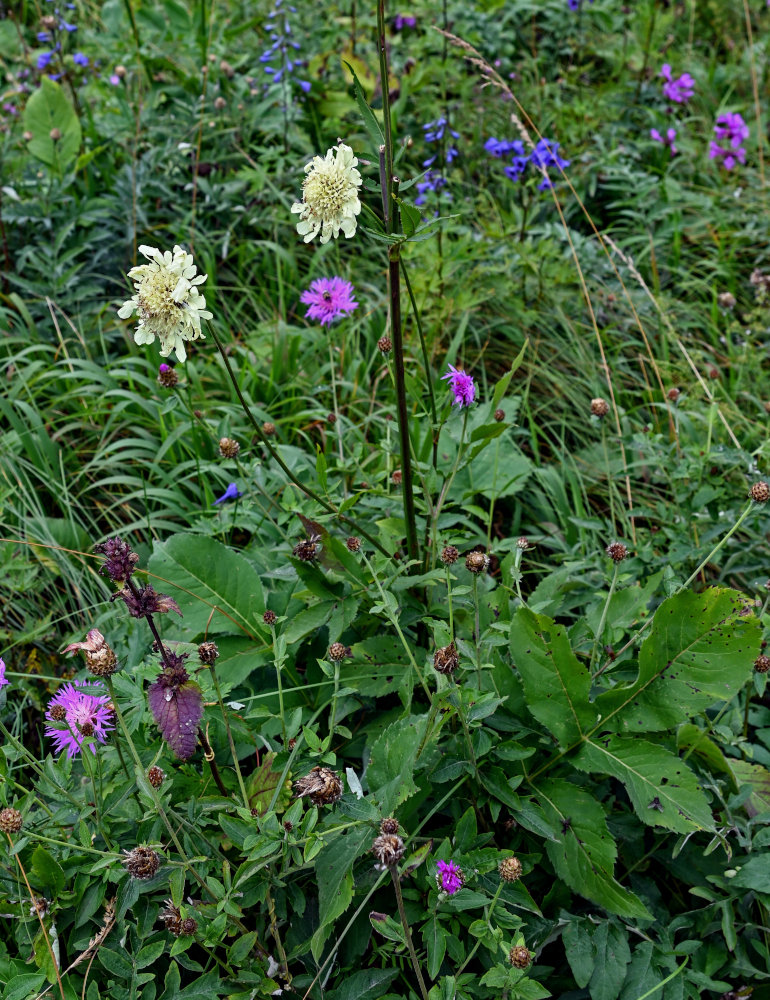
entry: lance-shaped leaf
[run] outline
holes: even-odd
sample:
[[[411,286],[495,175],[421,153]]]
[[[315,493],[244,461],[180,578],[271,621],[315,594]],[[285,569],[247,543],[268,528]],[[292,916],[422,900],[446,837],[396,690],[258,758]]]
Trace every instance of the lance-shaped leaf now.
[[[663,747],[635,737],[608,736],[585,744],[571,762],[582,771],[611,775],[624,783],[638,818],[649,825],[662,826],[679,833],[689,833],[699,829],[713,830],[714,826],[709,804],[694,774],[678,756]]]
[[[566,780],[549,780],[537,784],[534,791],[539,807],[530,802],[530,807],[540,812],[540,824],[549,827],[550,838],[545,841],[546,850],[558,877],[578,893],[602,906],[609,911],[628,918],[650,918],[649,912],[639,898],[616,881],[613,874],[617,851],[615,842],[607,827],[604,810],[600,803],[587,792]],[[514,810],[515,818],[530,829],[528,820]]]
[[[187,760],[194,754],[197,743],[199,725],[203,712],[202,692],[196,682],[187,679],[179,683],[169,682],[166,671],[148,688],[148,699],[151,712],[164,738],[178,759]]]
[[[630,685],[620,685],[600,695],[594,703],[601,714],[601,728],[622,732],[639,732],[673,729],[686,718],[704,710],[715,703],[730,700],[745,683],[751,674],[753,661],[758,653],[761,632],[758,621],[742,595],[733,590],[713,588],[703,593],[683,592],[668,598],[657,609],[649,635],[640,649],[638,678]]]
[[[513,620],[510,632],[513,661],[522,679],[527,704],[534,717],[548,728],[562,747],[571,746],[580,741],[583,736],[597,722],[597,713],[589,701],[591,678],[587,664],[581,664],[572,652],[565,629],[546,616],[534,614],[526,608],[520,608]]]

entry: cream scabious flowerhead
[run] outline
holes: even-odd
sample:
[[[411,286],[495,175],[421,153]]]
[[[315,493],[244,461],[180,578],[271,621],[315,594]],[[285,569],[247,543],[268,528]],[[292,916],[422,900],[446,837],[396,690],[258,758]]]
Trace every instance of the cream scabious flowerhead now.
[[[135,313],[139,316],[139,324],[134,334],[136,344],[152,344],[157,336],[160,343],[160,356],[167,357],[174,350],[180,363],[186,360],[185,342],[202,338],[201,318],[212,318],[212,313],[205,309],[205,299],[198,288],[206,279],[206,275],[196,275],[197,269],[192,256],[177,244],[172,251],[162,251],[142,244],[138,249],[150,262],[133,268],[127,274],[134,283],[136,293],[120,307],[117,314],[125,320]]]
[[[362,211],[358,195],[363,179],[356,168],[358,161],[350,147],[341,143],[327,151],[325,159],[317,155],[305,167],[306,177],[303,183],[303,200],[292,205],[291,212],[301,215],[296,229],[306,243],[311,241],[320,233],[320,242],[325,245],[331,237],[338,238],[340,229],[346,238],[353,236],[357,226],[356,216]]]

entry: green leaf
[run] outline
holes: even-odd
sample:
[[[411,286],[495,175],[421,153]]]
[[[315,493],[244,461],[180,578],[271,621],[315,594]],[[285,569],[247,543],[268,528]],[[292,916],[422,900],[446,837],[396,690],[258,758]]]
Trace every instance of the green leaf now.
[[[81,144],[82,134],[78,117],[59,84],[44,75],[40,81],[40,87],[31,94],[25,108],[24,117],[24,128],[33,135],[26,146],[30,154],[47,166],[56,168],[57,172],[64,172],[76,158]],[[51,138],[51,133],[55,128],[61,135],[57,141]]]
[[[428,716],[424,715],[401,719],[387,727],[372,747],[367,775],[370,791],[385,815],[391,814],[395,808],[417,791],[413,776],[416,755],[425,731]]]
[[[629,918],[651,918],[643,902],[614,879],[613,871],[617,853],[616,844],[607,827],[604,810],[600,803],[586,791],[565,780],[550,780],[540,784],[534,789],[542,812],[542,819],[550,829],[550,838],[546,842],[546,850],[558,877],[580,894],[602,906],[610,912]]]
[[[754,614],[744,615],[745,599],[737,591],[713,588],[703,593],[683,592],[666,599],[656,611],[650,633],[640,649],[638,678],[632,684],[618,686],[598,696],[594,704],[601,715],[602,728],[637,734],[644,731],[672,729],[683,720],[717,703],[730,700],[750,677],[753,660],[757,654],[761,637],[759,624]]]
[[[131,979],[133,967],[131,962],[121,953],[105,947],[101,947],[98,951],[99,960],[107,971],[123,979]]]
[[[373,155],[377,156],[380,147],[385,141],[383,132],[372,110],[366,101],[365,94],[353,67],[349,62],[343,61],[352,76],[355,98],[361,117],[362,123],[374,145]]]
[[[591,935],[587,921],[575,917],[565,928],[562,935],[566,955],[576,984],[583,990],[590,981],[594,968],[594,952]]]
[[[63,889],[65,882],[65,876],[62,868],[50,853],[39,845],[32,854],[32,866],[38,878],[43,885],[49,888],[54,896],[58,895]]]
[[[750,857],[746,862],[741,864],[738,872],[730,881],[730,885],[763,893],[770,893],[770,865],[766,854]]]
[[[416,230],[419,226],[422,219],[422,215],[419,209],[400,198],[397,199],[401,214],[401,218],[405,234],[409,236],[413,235]]]
[[[516,788],[524,778],[520,775],[509,779],[501,768],[485,765],[480,774],[481,783],[492,796],[506,805],[510,808],[516,808],[519,804],[519,797],[514,793],[511,782],[515,782]]]
[[[36,995],[45,980],[45,973],[29,973],[14,976],[7,982],[2,994],[2,1000],[25,1000]]]
[[[324,492],[327,492],[327,465],[324,453],[319,445],[317,448],[316,463],[316,472],[318,480]]]
[[[676,832],[689,833],[699,829],[712,831],[714,827],[710,806],[694,774],[678,756],[661,746],[635,737],[608,736],[583,745],[571,762],[582,771],[609,775],[623,781],[637,815],[647,825],[665,827]]]
[[[375,911],[371,911],[369,915],[370,924],[374,930],[388,940],[398,943],[406,947],[406,941],[402,924],[389,915]]]
[[[191,640],[207,631],[209,636],[224,633],[244,632],[248,635],[267,634],[262,618],[265,607],[262,583],[257,571],[249,561],[214,538],[198,535],[180,533],[171,536],[163,543],[157,543],[149,561],[150,581],[157,591],[169,594],[178,604],[185,617],[174,622],[174,632]]]
[[[423,926],[421,930],[427,953],[427,970],[430,978],[435,979],[438,974],[446,952],[447,933],[435,913]]]
[[[350,830],[344,835],[339,835],[323,848],[315,860],[315,870],[318,886],[319,916],[319,930],[322,931],[346,910],[353,897],[352,865],[355,859],[370,842],[372,837],[371,829],[364,827]],[[325,936],[320,934],[320,946],[322,947]],[[314,949],[314,956],[318,958],[318,952]],[[313,938],[319,937],[318,932]]]
[[[518,354],[512,363],[510,370],[498,380],[495,386],[491,407],[492,411],[498,407],[508,389],[511,380],[513,376],[522,363],[525,353],[529,345],[529,340],[527,338]]]
[[[728,775],[734,792],[738,790],[737,775],[732,765],[743,762],[734,760],[729,762],[718,746],[709,736],[707,731],[691,723],[684,723],[677,729],[677,749],[690,751],[686,756],[694,754],[714,772]]]
[[[370,969],[357,972],[346,978],[342,986],[326,994],[327,1000],[380,1000],[386,988],[399,974],[399,969]]]
[[[770,770],[763,766],[738,759],[731,759],[730,765],[738,785],[750,784],[753,792],[744,803],[743,807],[749,816],[753,817],[763,813],[770,812]]]
[[[589,986],[592,1000],[616,1000],[626,978],[626,968],[631,958],[626,933],[613,922],[605,921],[598,925],[593,936],[593,944],[595,952],[595,967]]]
[[[510,636],[513,661],[522,679],[525,698],[532,714],[551,732],[562,747],[574,746],[597,721],[597,714],[589,699],[591,675],[587,664],[579,662],[572,651],[564,626],[555,624],[551,618],[533,613],[523,606],[517,612],[511,624]]]
[[[156,961],[165,950],[166,946],[166,941],[161,939],[143,947],[133,958],[134,962],[139,969],[144,968]]]

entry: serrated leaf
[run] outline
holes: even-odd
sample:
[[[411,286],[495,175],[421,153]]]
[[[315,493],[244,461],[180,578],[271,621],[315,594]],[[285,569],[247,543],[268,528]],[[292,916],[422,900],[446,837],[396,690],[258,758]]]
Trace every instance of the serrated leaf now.
[[[744,803],[743,807],[749,816],[753,817],[762,813],[770,812],[770,770],[763,766],[738,759],[731,759],[730,764],[738,785],[750,784],[753,792]]]
[[[203,714],[203,701],[200,687],[194,681],[188,680],[181,684],[170,682],[165,671],[148,689],[148,703],[153,716],[164,738],[175,755],[182,760],[188,760],[194,753],[197,745],[199,724]]]
[[[418,790],[412,777],[416,755],[425,731],[427,715],[401,719],[387,727],[372,747],[370,763],[367,772],[367,778],[372,796],[379,804],[383,814],[391,814],[397,807]]]
[[[622,732],[640,732],[672,729],[682,721],[718,702],[728,701],[736,694],[751,675],[752,663],[757,654],[761,637],[761,629],[755,615],[743,613],[747,601],[737,591],[713,588],[703,593],[683,592],[666,599],[657,610],[648,636],[640,649],[638,678],[632,684],[618,686],[596,698],[595,705],[601,715],[602,728]]]
[[[588,929],[589,925],[587,921],[576,918],[569,922],[562,933],[567,958],[576,983],[581,989],[585,989],[591,978],[594,967],[594,952],[591,934]]]
[[[695,830],[714,830],[714,825],[710,807],[695,775],[679,757],[662,746],[634,737],[607,736],[584,744],[571,762],[582,771],[609,775],[621,781],[626,788],[637,816],[648,825],[665,827],[676,832],[689,833]]]
[[[32,855],[32,863],[33,869],[39,881],[50,890],[51,896],[56,896],[62,891],[65,881],[65,876],[62,867],[56,860],[45,848],[37,846]]]
[[[616,844],[608,829],[603,807],[596,799],[583,789],[565,780],[552,780],[539,783],[535,789],[543,819],[550,829],[551,836],[546,842],[546,850],[558,877],[577,892],[613,913],[630,918],[650,918],[649,912],[639,898],[619,884],[614,877],[614,865],[617,854]]]
[[[421,932],[427,953],[427,964],[428,974],[431,979],[435,979],[438,974],[446,952],[447,933],[435,913],[422,927]]]
[[[593,936],[593,944],[595,955],[595,967],[589,986],[592,1000],[616,1000],[626,978],[626,969],[631,957],[626,932],[611,921],[604,921],[597,926]]]
[[[336,989],[326,994],[327,1000],[380,1000],[389,984],[400,974],[398,969],[369,969],[354,973],[346,978],[342,985]]]
[[[157,543],[148,564],[153,583],[158,582],[157,589],[168,592],[178,603],[185,619],[174,627],[180,637],[192,639],[206,631],[208,635],[242,632],[252,636],[267,633],[261,620],[265,605],[262,582],[254,566],[243,556],[233,551],[216,539],[200,535],[182,533],[170,536],[164,543]]]
[[[352,867],[354,861],[370,843],[372,835],[368,827],[350,830],[345,836],[340,835],[325,846],[315,859],[315,870],[318,886],[319,926],[311,941],[311,950],[317,960],[332,923],[348,908],[353,896],[353,886]]]
[[[589,699],[591,675],[587,664],[579,662],[572,651],[565,628],[546,616],[535,614],[523,606],[517,612],[511,624],[510,636],[513,661],[522,679],[525,699],[531,712],[553,735],[562,747],[574,746],[596,724],[597,714]]]

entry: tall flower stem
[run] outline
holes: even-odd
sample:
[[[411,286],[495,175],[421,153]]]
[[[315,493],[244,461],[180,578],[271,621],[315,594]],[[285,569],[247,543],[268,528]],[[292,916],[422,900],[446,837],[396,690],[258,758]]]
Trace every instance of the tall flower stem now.
[[[428,994],[413,942],[408,921],[404,907],[401,889],[399,872],[396,865],[392,865],[390,871],[396,896],[397,904],[411,961],[420,987],[420,990],[423,1000],[428,1000]]]
[[[326,501],[314,491],[298,480],[272,445],[255,419],[243,395],[223,346],[211,324],[207,323],[207,327],[217,347],[244,413],[254,429],[258,437],[273,459],[279,466],[293,485],[325,510],[353,528],[356,534],[363,536],[379,551],[384,555],[390,557],[385,548],[354,520],[336,510],[333,505]]]
[[[448,493],[457,473],[462,458],[465,453],[464,445],[468,414],[468,409],[464,407],[461,435],[456,457],[450,474],[446,477],[434,509],[432,513],[432,548],[430,568],[435,568],[437,555],[436,537],[439,517]]]
[[[232,734],[228,715],[224,704],[218,679],[215,664],[211,662],[210,670],[227,735],[233,761],[244,806],[248,811],[250,808],[249,801],[241,771],[234,741]]]
[[[397,404],[402,480],[402,491],[407,549],[410,560],[418,560],[418,548],[410,448],[408,413],[406,394],[400,295],[400,245],[394,244],[388,248],[388,286]],[[400,224],[397,200],[398,179],[393,174],[393,142],[389,90],[389,79],[385,22],[385,0],[378,0],[377,11],[378,42],[385,142],[380,152],[383,210],[386,231],[390,233],[398,232]]]
[[[283,695],[282,674],[285,661],[285,638],[279,642],[275,629],[275,626],[271,623],[270,628],[272,639],[272,646],[274,653],[274,663],[275,667],[279,702],[279,709],[282,731],[283,746],[287,745],[287,732],[286,727]]]
[[[475,572],[472,577],[473,602],[474,606],[474,629],[475,651],[477,683],[478,691],[482,691],[481,670],[481,651],[480,628],[480,612],[478,596],[478,576]]]
[[[401,271],[409,298],[416,324],[422,352],[431,412],[433,437],[432,461],[435,469],[437,465],[438,443],[438,423],[433,386],[433,381],[431,373],[426,342],[419,311],[403,258],[400,258]]]

